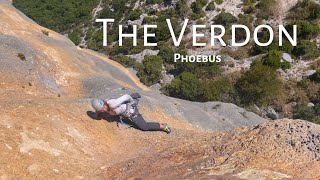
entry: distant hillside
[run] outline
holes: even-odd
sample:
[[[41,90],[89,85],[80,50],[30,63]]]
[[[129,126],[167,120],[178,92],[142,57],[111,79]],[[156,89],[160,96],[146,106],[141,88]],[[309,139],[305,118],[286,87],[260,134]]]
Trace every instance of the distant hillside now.
[[[105,54],[109,57],[125,66],[134,68],[141,82],[159,89],[165,94],[174,97],[198,102],[219,101],[236,104],[254,112],[266,118],[282,117],[307,119],[313,122],[319,122],[320,114],[320,86],[318,78],[320,71],[320,30],[319,26],[320,16],[320,6],[318,2],[313,0],[305,0],[301,1],[293,0],[195,0],[120,0],[78,1],[67,0],[62,3],[45,1],[13,0],[13,5],[40,24],[67,35],[76,45],[94,50]],[[226,34],[223,39],[230,44],[231,34],[230,28],[231,24],[243,24],[248,26],[251,30],[259,24],[270,24],[276,29],[279,24],[283,24],[290,30],[294,24],[298,25],[298,44],[295,48],[286,40],[281,48],[275,42],[267,47],[259,47],[251,41],[247,46],[239,48],[230,46],[222,47],[219,43],[213,47],[192,47],[191,27],[194,23],[207,25],[216,24],[221,24],[227,27]],[[179,53],[183,55],[202,55],[221,54],[223,58],[223,63],[173,63],[173,53]],[[176,33],[180,32],[181,27],[185,18],[189,18],[190,22],[181,46],[177,48],[173,46],[165,19],[170,18],[175,28]],[[138,25],[138,46],[134,47],[131,39],[124,41],[124,46],[118,47],[118,24],[123,24],[126,32],[131,32],[132,25]],[[149,39],[150,42],[158,42],[158,47],[149,48],[143,47],[143,24],[157,24],[158,28],[154,31],[156,38]],[[108,47],[103,47],[102,23],[95,23],[96,18],[115,18],[115,23],[109,28]],[[268,40],[268,32],[263,31],[258,35],[263,42]],[[238,31],[237,41],[244,40],[244,32]],[[201,42],[210,43],[208,39],[202,37]],[[210,37],[208,28],[202,32]],[[270,115],[268,108],[277,114]]]

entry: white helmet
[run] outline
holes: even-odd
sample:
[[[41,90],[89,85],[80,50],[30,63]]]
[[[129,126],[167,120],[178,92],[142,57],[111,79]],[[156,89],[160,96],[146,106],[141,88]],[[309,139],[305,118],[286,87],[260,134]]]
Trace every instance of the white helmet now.
[[[93,99],[91,102],[92,107],[97,111],[101,111],[103,107],[104,103],[104,101],[100,99]]]

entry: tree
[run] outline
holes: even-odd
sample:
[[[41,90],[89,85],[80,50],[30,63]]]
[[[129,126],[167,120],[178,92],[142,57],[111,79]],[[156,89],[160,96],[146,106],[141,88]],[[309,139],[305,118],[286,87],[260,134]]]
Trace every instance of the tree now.
[[[315,42],[311,42],[308,40],[303,40],[297,43],[299,44],[293,49],[293,54],[297,56],[301,56],[306,58],[309,59],[314,59],[320,56],[320,50]]]
[[[281,67],[281,60],[280,62],[281,56],[281,52],[276,50],[271,50],[268,54],[263,60],[263,64],[271,67],[275,69],[277,69]]]
[[[224,0],[214,0],[218,5],[219,3],[219,5],[223,3]]]
[[[146,4],[158,4],[164,1],[162,0],[146,0]]]
[[[64,1],[58,0],[35,0],[31,1],[21,0],[14,0],[13,4],[16,8],[20,10],[39,24],[48,28],[59,32],[63,32],[69,30],[74,24],[86,22],[85,21],[90,21],[92,9],[97,6],[98,2],[97,0],[88,1],[86,0],[62,0]]]
[[[172,0],[163,0],[165,6],[168,6],[172,4]]]
[[[205,10],[207,11],[211,11],[215,10],[215,6],[214,1],[211,1],[207,6]]]
[[[133,59],[127,56],[120,55],[120,56],[113,57],[115,58],[113,59],[122,65],[126,67],[138,68],[141,64],[135,61],[135,59]]]
[[[260,62],[255,62],[252,66],[250,70],[244,73],[244,74],[236,83],[236,89],[241,101],[245,105],[250,105],[254,104],[261,105],[267,105],[279,92],[282,86],[282,82],[278,79],[276,73],[274,69],[270,67],[264,65]]]
[[[174,61],[173,62],[174,58],[174,53],[173,49],[166,43],[162,42],[160,43],[159,44],[159,56],[161,56],[167,64],[168,63],[173,63]]]
[[[167,41],[170,37],[171,39],[171,34],[168,27],[166,20],[166,18],[169,18],[171,21],[172,26],[174,29],[174,31],[177,35],[177,32],[180,32],[179,24],[178,19],[174,17],[170,17],[170,15],[166,14],[162,14],[158,19],[157,25],[158,25],[157,29],[156,30],[156,36],[157,42],[163,41]]]
[[[222,12],[216,17],[215,22],[215,23],[220,24],[224,26],[229,26],[237,21],[237,19],[230,13]]]
[[[192,14],[196,17],[194,18],[197,19],[200,17],[203,17],[205,14],[202,9],[203,9],[203,8],[208,2],[208,0],[197,0],[191,4],[191,8],[194,14]]]
[[[311,80],[315,82],[320,83],[320,70],[319,68],[316,72],[309,77],[310,79]]]
[[[68,34],[69,40],[70,38],[71,42],[72,40],[75,45],[79,45],[81,40],[80,35],[78,32],[74,31],[73,32]]]
[[[257,6],[259,10],[257,14],[257,17],[261,19],[269,19],[269,16],[273,16],[274,14],[274,10],[273,5],[275,4],[275,0],[263,0],[259,1],[259,2]]]
[[[320,33],[320,28],[317,23],[311,22],[309,22],[305,20],[296,20],[298,21],[293,21],[289,23],[286,27],[291,35],[292,33],[293,35],[293,25],[297,25],[297,37],[301,39],[309,39],[316,36]]]
[[[143,12],[139,9],[136,9],[130,12],[132,13],[129,14],[129,18],[127,19],[131,20],[134,20],[139,19],[142,13]]]
[[[299,1],[291,10],[289,14],[289,18],[294,19],[305,20],[309,20],[311,21],[320,18],[320,5],[316,4],[314,1],[308,0],[302,0],[304,1]]]
[[[200,80],[193,74],[188,72],[183,72],[168,85],[165,88],[166,93],[170,95],[171,96],[183,99],[194,101],[201,101],[202,99],[201,97],[203,92],[203,88],[202,88]]]
[[[159,56],[145,56],[143,63],[141,68],[139,68],[137,75],[143,83],[149,86],[159,82],[161,79],[162,71],[163,59]]]
[[[231,81],[228,77],[224,77],[216,80],[211,80],[205,81],[203,82],[204,92],[204,100],[207,101],[218,101],[235,103],[234,100],[235,96],[234,98],[235,93],[234,91],[234,87]]]
[[[297,107],[294,113],[294,118],[297,119],[301,119],[308,120],[308,121],[320,124],[320,104],[315,105],[317,106],[311,107],[301,105]]]
[[[177,13],[180,17],[187,17],[189,15],[190,11],[188,6],[186,0],[179,0],[176,5],[176,9]]]

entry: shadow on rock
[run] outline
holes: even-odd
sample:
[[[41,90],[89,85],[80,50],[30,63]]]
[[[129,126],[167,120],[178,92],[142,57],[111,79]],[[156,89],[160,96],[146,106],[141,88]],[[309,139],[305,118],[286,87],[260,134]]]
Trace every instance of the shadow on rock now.
[[[122,122],[119,117],[120,116],[113,116],[109,115],[106,113],[105,113],[101,115],[100,114],[101,119],[97,119],[97,114],[95,112],[91,111],[87,111],[87,114],[91,119],[96,120],[105,120],[109,122],[115,122],[119,123],[118,125],[118,127],[120,123],[121,124],[128,127],[132,127],[138,130],[141,130],[133,123],[132,122],[132,121],[128,119],[122,119]]]
[[[101,115],[100,114],[101,119],[97,119],[97,114],[95,112],[91,111],[87,111],[87,114],[91,119],[96,120],[102,120],[102,119],[107,121],[110,122],[119,122],[119,117],[117,116],[113,116],[109,115],[106,113],[105,113]]]

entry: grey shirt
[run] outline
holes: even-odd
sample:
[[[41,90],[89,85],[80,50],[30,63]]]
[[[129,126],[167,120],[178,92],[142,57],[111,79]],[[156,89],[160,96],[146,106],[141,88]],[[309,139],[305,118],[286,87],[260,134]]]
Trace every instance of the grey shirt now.
[[[121,115],[127,117],[131,114],[134,113],[134,107],[132,107],[132,103],[133,105],[135,101],[134,100],[129,94],[126,94],[116,99],[109,99],[105,100],[109,106],[110,108],[108,112],[111,115]]]

